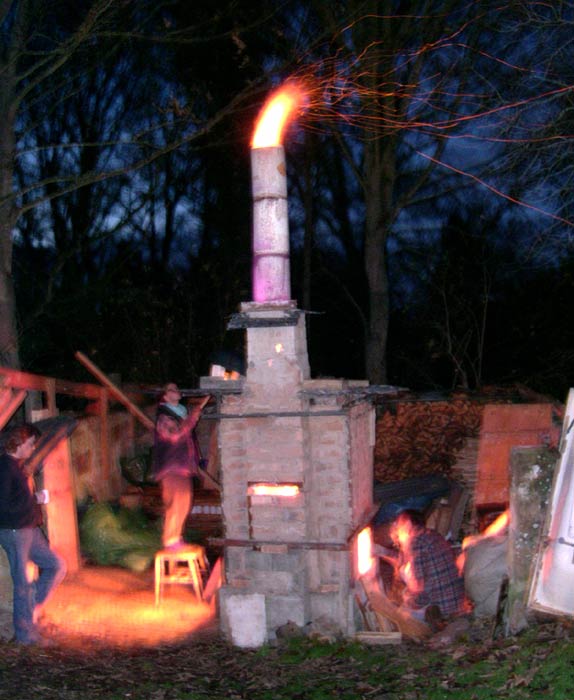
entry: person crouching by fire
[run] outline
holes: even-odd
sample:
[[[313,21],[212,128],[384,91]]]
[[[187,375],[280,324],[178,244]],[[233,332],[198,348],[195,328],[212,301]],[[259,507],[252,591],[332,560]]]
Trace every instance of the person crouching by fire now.
[[[404,585],[402,593],[402,607],[415,618],[428,621],[429,614],[436,615],[437,609],[443,619],[465,612],[465,597],[464,580],[457,567],[454,553],[450,545],[438,532],[426,528],[423,516],[420,512],[407,510],[400,513],[391,527],[390,536],[399,551],[399,561],[396,569]]]

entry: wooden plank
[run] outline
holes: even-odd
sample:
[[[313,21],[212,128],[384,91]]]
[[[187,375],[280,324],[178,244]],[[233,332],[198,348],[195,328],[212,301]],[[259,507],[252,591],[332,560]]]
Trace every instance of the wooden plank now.
[[[68,437],[73,431],[77,424],[77,420],[69,416],[49,418],[35,423],[41,434],[36,443],[35,450],[29,459],[25,461],[22,467],[27,474],[31,475],[35,474],[49,454],[61,440]]]
[[[208,472],[204,470],[200,470],[200,477],[203,483],[203,487],[206,488],[210,487],[215,490],[221,491],[221,484],[214,479]]]
[[[65,559],[68,567],[68,573],[73,573],[78,571],[80,567],[80,550],[76,506],[74,493],[73,474],[68,439],[64,438],[58,442],[44,460],[44,468],[42,474],[42,487],[49,491],[49,502],[44,506],[47,520],[47,532],[51,547]]]
[[[205,585],[203,592],[203,599],[208,602],[214,596],[217,591],[224,583],[224,576],[223,557],[219,557],[211,569],[210,575]]]
[[[398,644],[402,643],[403,637],[402,633],[399,631],[384,632],[370,631],[363,631],[355,633],[355,639],[362,643],[376,645],[381,645]]]
[[[330,543],[310,541],[296,541],[243,539],[209,538],[208,540],[210,545],[215,547],[219,546],[224,547],[251,547],[256,549],[266,545],[284,545],[291,549],[315,550],[320,551],[348,551],[348,545],[345,543]]]

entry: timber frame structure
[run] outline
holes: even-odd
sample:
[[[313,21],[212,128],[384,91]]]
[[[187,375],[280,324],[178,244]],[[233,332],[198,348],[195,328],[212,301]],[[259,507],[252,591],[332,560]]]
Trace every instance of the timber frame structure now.
[[[58,415],[56,396],[59,394],[87,400],[94,404],[95,409],[94,413],[98,415],[101,424],[102,456],[102,471],[105,476],[109,475],[111,467],[110,462],[108,438],[109,433],[108,428],[109,402],[112,395],[108,388],[94,384],[73,382],[24,372],[0,366],[0,431],[4,428],[15,413],[22,405],[31,392],[42,393],[42,407],[38,412],[30,404],[24,406],[26,420],[31,422],[40,418],[51,418]]]

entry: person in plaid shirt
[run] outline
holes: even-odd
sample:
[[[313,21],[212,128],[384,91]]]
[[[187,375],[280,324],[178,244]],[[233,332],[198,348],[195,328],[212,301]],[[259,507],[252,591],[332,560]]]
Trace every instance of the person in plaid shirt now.
[[[453,551],[449,543],[437,532],[426,528],[421,514],[415,511],[402,511],[394,522],[390,533],[394,543],[398,546],[400,553],[399,573],[405,585],[403,593],[403,604],[414,616],[424,618],[425,612],[430,606],[437,606],[443,619],[464,612],[465,596],[463,577],[459,573]]]

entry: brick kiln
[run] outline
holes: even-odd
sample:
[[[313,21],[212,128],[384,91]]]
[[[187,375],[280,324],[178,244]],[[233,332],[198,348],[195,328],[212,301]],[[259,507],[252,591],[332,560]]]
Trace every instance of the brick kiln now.
[[[254,207],[253,240],[253,301],[242,304],[229,327],[246,329],[247,370],[239,392],[222,395],[219,431],[224,529],[225,582],[219,593],[220,623],[227,637],[238,646],[258,646],[275,637],[276,629],[290,621],[300,626],[312,623],[352,635],[355,629],[354,582],[358,574],[357,536],[373,514],[373,455],[375,418],[367,383],[335,379],[311,379],[307,350],[305,315],[290,298],[286,170],[282,145],[265,145],[252,148],[252,172]]]

